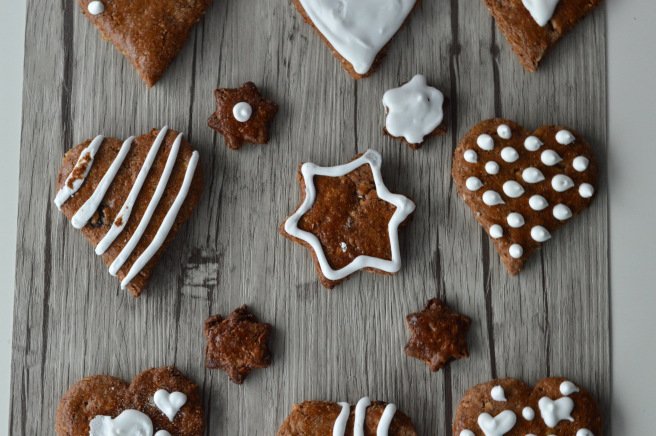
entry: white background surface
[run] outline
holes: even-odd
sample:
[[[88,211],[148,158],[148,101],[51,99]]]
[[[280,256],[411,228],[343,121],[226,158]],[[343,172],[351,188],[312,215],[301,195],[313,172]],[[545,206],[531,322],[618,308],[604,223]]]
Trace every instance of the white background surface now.
[[[655,412],[653,390],[656,386],[656,333],[656,188],[656,88],[653,83],[656,71],[656,2],[652,0],[607,1],[608,28],[609,110],[609,164],[611,253],[612,375],[612,434],[626,436],[654,434],[653,416]],[[0,210],[0,435],[8,428],[11,321],[12,323],[18,182],[18,155],[20,136],[25,0],[1,0],[0,5],[0,51],[3,57],[3,65],[0,69],[0,130],[2,137],[0,168],[0,196],[2,203]]]

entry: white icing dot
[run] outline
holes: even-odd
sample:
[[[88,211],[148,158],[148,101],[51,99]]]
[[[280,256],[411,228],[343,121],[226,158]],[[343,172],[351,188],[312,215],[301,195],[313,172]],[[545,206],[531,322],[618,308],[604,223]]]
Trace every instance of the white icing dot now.
[[[512,258],[517,259],[521,258],[523,254],[523,248],[521,245],[517,244],[512,244],[509,248],[509,253]]]
[[[567,176],[562,174],[558,174],[552,178],[551,183],[553,189],[558,192],[563,192],[573,187],[574,183],[572,179]]]
[[[475,436],[475,435],[472,431],[468,429],[463,429],[459,434],[459,436]]]
[[[503,233],[503,228],[498,224],[493,224],[489,229],[489,233],[492,238],[497,239],[502,237],[504,232]]]
[[[503,139],[510,139],[512,136],[512,132],[509,126],[505,124],[502,124],[498,126],[497,131],[498,136],[502,138]]]
[[[584,183],[579,186],[579,193],[581,197],[585,198],[589,198],[593,196],[594,194],[594,188],[592,185],[587,183]]]
[[[573,134],[567,130],[560,130],[556,135],[556,141],[560,144],[564,145],[568,145],[574,142],[575,138]]]
[[[499,166],[496,162],[492,161],[488,161],[485,165],[485,169],[488,174],[494,175],[498,174],[499,170]]]
[[[548,166],[552,166],[562,161],[562,159],[559,154],[552,150],[544,150],[541,155],[541,159],[542,163]]]
[[[475,177],[469,177],[466,181],[466,186],[468,190],[472,191],[476,191],[480,189],[483,185],[483,184],[479,178]]]
[[[573,166],[575,170],[579,172],[583,172],[586,171],[589,165],[589,159],[584,156],[577,156],[573,161]]]
[[[585,428],[584,428],[577,430],[576,436],[594,436],[594,434],[589,430]]]
[[[89,13],[93,15],[98,15],[104,12],[105,8],[103,3],[100,1],[92,1],[88,4],[87,8]]]
[[[536,211],[540,211],[544,209],[548,206],[548,202],[547,201],[543,196],[539,195],[534,195],[529,198],[529,205],[531,209]]]
[[[513,198],[517,198],[523,195],[525,189],[518,182],[510,180],[512,181],[506,181],[503,185],[503,190],[505,194],[509,197]]]
[[[580,391],[578,387],[573,383],[570,381],[564,381],[560,384],[559,389],[562,395],[567,396]]]
[[[570,208],[567,206],[563,204],[557,204],[553,209],[553,216],[557,219],[561,221],[564,221],[572,217],[572,213]]]
[[[492,137],[490,135],[486,134],[482,134],[478,136],[477,141],[477,145],[482,149],[487,151],[491,151],[494,147],[494,141]]]
[[[470,163],[475,163],[479,160],[478,159],[477,153],[473,150],[469,149],[464,152],[463,156],[465,160],[466,161]]]
[[[340,250],[341,248],[342,252],[346,252],[348,247],[347,248],[347,244],[344,242],[340,242]]]
[[[531,421],[533,420],[535,416],[535,412],[534,409],[528,406],[527,406],[523,408],[522,412],[522,416],[523,416],[525,420]]]
[[[539,226],[533,226],[530,233],[533,240],[534,240],[541,243],[551,239],[551,234],[545,227],[537,225]]]
[[[252,107],[249,103],[245,102],[239,102],[233,106],[233,115],[236,120],[240,122],[247,122],[251,118],[252,112]]]
[[[488,190],[483,194],[482,199],[485,204],[489,206],[500,205],[498,204],[503,204],[505,203],[501,197],[496,191]]]
[[[538,150],[543,144],[543,143],[540,139],[535,136],[530,136],[525,139],[524,143],[524,147],[529,151],[533,152]]]
[[[508,146],[503,148],[500,153],[503,160],[509,163],[515,162],[519,157],[518,152],[512,147]]]
[[[538,436],[532,433],[530,433],[525,435],[526,436]]]
[[[518,228],[522,227],[525,223],[524,217],[520,214],[516,212],[511,212],[513,213],[508,214],[507,219],[508,224],[512,227],[514,228]]]
[[[491,390],[491,395],[492,399],[496,401],[503,402],[507,401],[507,400],[505,396],[505,392],[502,386],[496,385],[498,386],[494,386]]]
[[[523,180],[528,183],[535,184],[533,183],[538,183],[544,180],[545,178],[542,172],[538,169],[534,167],[530,167],[523,170],[522,175]]]

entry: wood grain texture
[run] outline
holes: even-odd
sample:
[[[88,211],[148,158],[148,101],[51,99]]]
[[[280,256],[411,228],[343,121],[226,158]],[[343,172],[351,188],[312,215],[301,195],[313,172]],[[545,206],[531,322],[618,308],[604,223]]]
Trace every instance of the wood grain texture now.
[[[606,162],[605,10],[597,10],[558,45],[535,74],[524,73],[481,1],[424,0],[392,44],[380,69],[370,78],[356,82],[349,77],[287,0],[217,0],[160,82],[149,92],[123,57],[101,39],[72,1],[28,0],[13,356],[10,435],[52,434],[56,405],[68,386],[85,375],[105,373],[130,379],[144,368],[174,364],[201,385],[207,411],[207,435],[273,435],[295,402],[310,399],[357,401],[362,395],[395,402],[414,420],[420,435],[447,435],[458,400],[468,387],[496,376],[514,376],[530,382],[548,375],[565,375],[590,388],[607,410],[610,390],[609,315]],[[52,207],[54,176],[66,149],[98,133],[124,138],[165,124],[184,132],[200,152],[207,185],[199,209],[164,256],[145,294],[137,301],[121,290],[83,237]],[[529,128],[548,123],[570,124],[594,144],[602,167],[602,185],[591,208],[558,233],[515,279],[507,275],[486,236],[456,194],[450,178],[451,154],[460,136],[479,120],[495,116],[509,117]],[[299,162],[312,161],[324,165],[343,163],[369,147],[383,152],[383,173],[390,188],[414,198],[418,206],[412,223],[401,233],[404,268],[396,277],[359,274],[331,292],[319,287],[307,250],[280,237],[275,228],[299,201],[294,175]],[[222,372],[204,370],[202,324],[210,314],[226,314],[241,304],[248,304],[259,318],[274,325],[273,366],[253,372],[242,387],[232,384]],[[429,141],[419,152],[383,136],[382,92],[411,78],[421,71],[450,98],[449,134]],[[421,362],[404,357],[405,315],[422,307],[427,299],[437,295],[474,320],[470,337],[471,357],[432,375]],[[230,150],[205,124],[215,105],[212,92],[216,86],[237,86],[252,79],[267,96],[280,104],[269,145]]]

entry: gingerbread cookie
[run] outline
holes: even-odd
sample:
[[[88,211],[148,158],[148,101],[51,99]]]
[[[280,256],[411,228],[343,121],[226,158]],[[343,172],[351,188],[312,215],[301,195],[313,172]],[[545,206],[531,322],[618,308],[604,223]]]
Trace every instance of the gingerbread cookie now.
[[[542,379],[532,388],[523,382],[515,379],[500,379],[477,385],[466,392],[461,401],[456,412],[453,424],[453,436],[518,436],[537,435],[546,436],[551,435],[574,436],[601,436],[603,427],[600,412],[594,399],[586,390],[563,378],[554,377]]]
[[[166,246],[171,242],[182,224],[190,217],[199,200],[202,189],[202,175],[198,163],[199,155],[179,132],[165,128],[123,141],[117,139],[98,136],[74,147],[65,154],[56,182],[57,194],[53,202],[71,222],[74,228],[80,229],[109,268],[109,272],[120,279],[122,288],[127,288],[134,297],[138,297],[146,286],[153,270]]]
[[[337,2],[326,0],[293,0],[293,4],[303,17],[305,21],[317,31],[321,38],[329,47],[334,55],[341,63],[343,67],[353,78],[358,79],[371,75],[384,56],[387,45],[402,26],[419,0],[344,0]]]
[[[268,346],[269,337],[272,329],[270,324],[260,323],[254,315],[250,312],[245,304],[235,310],[225,319],[218,315],[212,316],[205,321],[204,332],[207,340],[206,353],[206,367],[212,369],[220,369],[226,372],[231,380],[237,384],[241,384],[252,370],[256,368],[267,368],[271,362],[271,356]]]
[[[112,436],[117,434],[151,436],[202,436],[204,432],[204,422],[202,400],[198,386],[174,367],[152,368],[141,373],[129,384],[115,377],[100,375],[85,378],[70,387],[59,403],[56,415],[55,431],[58,436]]]
[[[304,198],[296,211],[279,227],[282,235],[308,248],[313,254],[316,269],[322,284],[330,289],[345,280],[350,275],[360,270],[390,274],[398,272],[401,266],[398,227],[404,224],[415,208],[415,204],[405,196],[391,193],[384,184],[381,173],[382,157],[377,151],[369,150],[347,164],[331,167],[321,167],[312,163],[306,163],[300,166],[297,177]]]
[[[269,127],[278,110],[277,104],[262,97],[255,84],[248,82],[235,89],[220,88],[215,90],[216,105],[217,109],[208,120],[208,126],[225,136],[228,147],[234,150],[238,149],[246,142],[256,144],[267,144],[269,139]]]
[[[178,0],[160,0],[156,1],[140,0],[78,0],[84,14],[98,29],[104,39],[110,41],[133,65],[148,87],[153,86],[160,78],[184,45],[192,28],[201,18],[211,4],[211,0],[186,0],[182,6]]]
[[[413,424],[409,417],[397,410],[395,405],[382,402],[372,402],[365,396],[357,404],[353,410],[348,403],[337,403],[318,401],[307,401],[293,406],[292,411],[278,430],[277,436],[294,436],[325,435],[342,436],[346,435],[375,436],[416,436],[417,434]]]
[[[595,191],[597,168],[591,148],[579,134],[562,126],[543,126],[531,133],[512,121],[501,119],[491,119],[474,126],[461,140],[454,153],[452,173],[458,192],[472,210],[476,219],[493,240],[504,264],[512,276],[518,274],[531,254],[550,238],[554,231],[567,223],[577,214],[590,205]]]
[[[513,50],[526,70],[533,72],[537,71],[538,65],[549,49],[555,45],[562,37],[599,4],[600,0],[508,0],[504,1],[496,0],[485,0],[486,5],[491,12],[499,28],[511,45]]]
[[[467,344],[467,333],[471,324],[471,319],[452,310],[438,298],[429,300],[425,308],[420,312],[411,314],[406,317],[406,324],[411,336],[405,348],[405,352],[408,356],[416,358],[426,363],[433,372],[437,371],[453,360],[469,356]]]
[[[442,135],[446,130],[442,125],[444,117],[443,111],[444,97],[440,91],[433,87],[428,86],[426,79],[423,75],[417,74],[410,81],[399,87],[389,90],[384,94],[382,102],[386,112],[385,133],[408,144],[411,148],[416,149],[421,148],[426,136]]]

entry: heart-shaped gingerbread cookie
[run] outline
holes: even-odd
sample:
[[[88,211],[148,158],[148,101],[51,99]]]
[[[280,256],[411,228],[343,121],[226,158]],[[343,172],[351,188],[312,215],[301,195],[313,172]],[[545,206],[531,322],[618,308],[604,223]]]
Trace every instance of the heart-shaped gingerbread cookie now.
[[[61,436],[80,436],[114,434],[119,430],[124,434],[142,434],[148,436],[200,436],[204,434],[204,423],[202,401],[198,386],[173,366],[146,370],[140,374],[129,384],[118,378],[102,375],[87,377],[74,384],[61,399],[56,416],[56,435]]]
[[[512,379],[500,379],[477,385],[466,392],[458,407],[453,424],[453,436],[521,436],[534,435],[601,436],[603,427],[602,420],[597,404],[589,392],[566,379],[554,377],[542,379],[532,388],[520,380]]]
[[[530,133],[512,121],[501,119],[493,119],[479,123],[462,138],[454,153],[452,173],[458,192],[472,210],[476,218],[493,240],[504,264],[512,275],[516,275],[523,267],[530,254],[550,238],[552,233],[589,205],[594,195],[597,172],[597,168],[591,148],[579,134],[560,126],[544,126]]]

